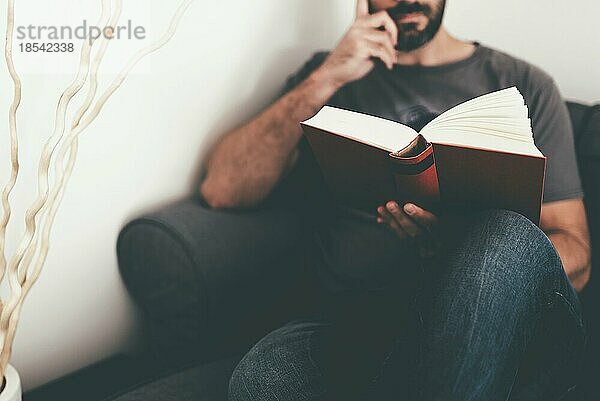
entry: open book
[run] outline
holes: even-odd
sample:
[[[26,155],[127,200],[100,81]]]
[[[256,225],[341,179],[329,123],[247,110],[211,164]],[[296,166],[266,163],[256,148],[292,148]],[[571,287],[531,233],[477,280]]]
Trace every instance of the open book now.
[[[332,195],[340,204],[374,213],[376,207],[390,200],[415,203],[436,212],[449,208],[501,208],[517,211],[539,225],[546,157],[535,146],[527,107],[521,94],[515,86],[484,95],[455,106],[431,121],[418,133],[408,126],[381,118],[328,106],[323,107],[315,116],[301,123],[304,132]]]

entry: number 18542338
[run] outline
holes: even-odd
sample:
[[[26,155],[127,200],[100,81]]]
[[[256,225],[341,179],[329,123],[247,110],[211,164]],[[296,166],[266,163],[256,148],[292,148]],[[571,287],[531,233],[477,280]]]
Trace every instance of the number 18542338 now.
[[[40,42],[25,42],[23,43],[19,43],[19,48],[22,53],[70,53],[74,51],[74,43]]]

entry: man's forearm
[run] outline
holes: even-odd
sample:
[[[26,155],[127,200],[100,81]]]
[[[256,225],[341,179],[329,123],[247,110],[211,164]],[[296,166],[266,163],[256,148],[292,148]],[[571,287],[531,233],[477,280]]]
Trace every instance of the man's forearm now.
[[[253,206],[265,198],[294,161],[296,146],[301,136],[301,129],[299,123],[315,114],[337,90],[337,86],[324,75],[327,73],[318,69],[303,82],[247,124],[229,133],[215,148],[208,162],[206,178],[201,187],[201,192],[206,201],[213,207],[232,208]]]
[[[562,261],[563,267],[573,286],[578,292],[582,290],[589,279],[591,270],[591,258],[590,245],[582,238],[578,238],[578,236],[566,231],[554,231],[547,234],[553,244]]]

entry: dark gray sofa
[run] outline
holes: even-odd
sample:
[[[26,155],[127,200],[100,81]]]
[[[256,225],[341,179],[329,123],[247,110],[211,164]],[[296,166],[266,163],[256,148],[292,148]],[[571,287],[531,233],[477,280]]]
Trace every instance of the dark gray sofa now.
[[[246,212],[210,211],[199,198],[191,198],[134,220],[123,229],[118,240],[118,260],[124,282],[146,317],[148,348],[158,363],[180,367],[176,372],[132,390],[114,399],[121,401],[142,400],[225,401],[228,378],[237,361],[248,347],[268,331],[288,320],[309,312],[319,301],[321,294],[308,261],[312,251],[308,238],[311,234],[302,217],[272,201],[260,209]],[[586,205],[595,250],[600,248],[600,105],[589,106],[567,102],[575,132],[579,164],[586,196]],[[593,392],[600,375],[598,320],[600,281],[593,273],[593,278],[581,296],[589,328],[589,349],[581,384],[573,399],[598,399]],[[599,253],[594,253],[594,265],[600,269]]]

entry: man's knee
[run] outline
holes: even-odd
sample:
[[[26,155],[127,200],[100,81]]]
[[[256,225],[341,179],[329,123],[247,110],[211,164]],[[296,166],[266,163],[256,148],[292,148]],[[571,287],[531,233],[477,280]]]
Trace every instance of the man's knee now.
[[[270,334],[252,348],[239,363],[232,374],[229,383],[229,401],[250,401],[259,400],[263,401],[278,400],[306,400],[313,399],[322,392],[322,384],[320,380],[320,375],[310,356],[310,333],[303,331],[291,333],[284,327]]]
[[[258,386],[254,383],[246,383],[249,382],[253,382],[260,379],[255,377],[258,372],[253,369],[255,355],[251,355],[247,354],[238,364],[234,370],[229,381],[228,396],[229,401],[258,400],[258,395],[253,393],[250,389]]]
[[[462,257],[473,261],[469,267],[479,283],[487,281],[489,285],[510,285],[514,289],[530,284],[536,286],[558,277],[563,273],[560,259],[550,240],[543,231],[527,218],[516,212],[499,209],[495,209],[477,213],[470,218],[466,236],[459,250]]]
[[[282,373],[276,361],[273,360],[273,353],[263,347],[259,343],[250,350],[237,365],[233,372],[229,382],[228,396],[230,401],[249,401],[269,399],[268,392],[273,392],[273,387],[277,382],[277,378]]]

